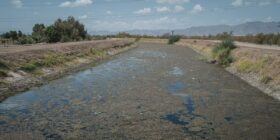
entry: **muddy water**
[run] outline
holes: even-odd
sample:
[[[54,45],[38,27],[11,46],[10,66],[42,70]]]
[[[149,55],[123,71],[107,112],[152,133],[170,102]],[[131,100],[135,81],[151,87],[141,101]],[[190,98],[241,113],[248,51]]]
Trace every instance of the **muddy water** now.
[[[141,44],[138,48],[119,55],[95,67],[70,75],[41,87],[32,89],[28,91],[9,98],[0,104],[0,139],[117,139],[234,139],[253,139],[280,140],[280,102],[273,99],[247,84],[238,78],[228,73],[218,66],[207,64],[199,60],[199,56],[191,50],[184,47],[149,44]]]

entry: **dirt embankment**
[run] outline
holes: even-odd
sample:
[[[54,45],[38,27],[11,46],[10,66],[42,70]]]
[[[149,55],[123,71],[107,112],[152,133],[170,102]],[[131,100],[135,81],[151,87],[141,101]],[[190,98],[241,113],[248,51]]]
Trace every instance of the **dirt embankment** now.
[[[246,81],[250,84],[258,88],[267,94],[279,100],[280,100],[280,51],[276,49],[268,49],[260,47],[252,47],[252,43],[250,46],[242,45],[236,42],[237,48],[230,53],[234,60],[226,69],[230,72],[238,76],[242,79]],[[217,42],[210,41],[204,40],[200,40],[184,39],[176,44],[184,46],[188,46],[204,56],[206,60],[210,61],[213,60],[212,53],[213,48],[217,45]]]
[[[128,49],[137,46],[133,44],[132,40],[122,40],[112,40],[94,41],[74,42],[68,43],[46,44],[26,46],[17,46],[5,48],[0,48],[0,101],[13,94],[17,93],[17,92],[26,90],[31,87],[35,86],[40,85],[51,80],[58,78],[70,72],[72,72],[91,66],[95,63],[110,56],[117,54]]]
[[[152,38],[142,38],[138,41],[144,43],[153,43],[166,44],[168,43],[168,39],[164,39]]]

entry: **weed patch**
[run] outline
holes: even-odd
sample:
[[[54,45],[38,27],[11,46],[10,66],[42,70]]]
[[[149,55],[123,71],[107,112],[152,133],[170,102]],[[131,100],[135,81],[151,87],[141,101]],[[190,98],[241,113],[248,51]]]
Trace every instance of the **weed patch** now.
[[[38,66],[37,66],[33,63],[27,63],[23,65],[19,68],[22,70],[26,71],[27,72],[31,72],[35,71]]]
[[[3,70],[0,69],[0,77],[7,77],[8,76],[7,71]]]
[[[264,84],[268,84],[271,80],[274,80],[269,76],[262,76],[260,80],[260,82]]]
[[[220,65],[227,66],[231,63],[233,62],[233,58],[230,53],[231,53],[231,49],[232,51],[235,47],[235,46],[232,40],[226,39],[228,40],[224,40],[215,48],[214,48],[212,52],[213,56],[214,59],[217,60],[217,61]]]
[[[70,60],[70,58],[66,58],[66,56],[58,56],[48,55],[50,56],[46,56],[42,59],[36,61],[32,61],[21,66],[20,69],[25,71],[28,72],[34,72],[37,68],[42,67],[50,67],[63,64],[68,61]]]
[[[238,72],[247,73],[251,72],[254,68],[254,63],[248,60],[239,60],[241,61],[237,63],[236,68]]]
[[[181,37],[179,36],[171,36],[168,41],[168,44],[173,44],[179,41],[180,41]]]
[[[105,55],[104,51],[99,49],[91,48],[90,51],[91,54],[97,56],[104,56]]]
[[[4,62],[0,61],[0,69],[4,70],[8,70],[9,68]]]
[[[239,60],[239,62],[237,64],[237,70],[240,72],[250,73],[251,72],[257,72],[261,71],[261,70],[267,62],[266,63],[266,59],[257,60],[255,61],[248,60],[244,59],[246,60]]]

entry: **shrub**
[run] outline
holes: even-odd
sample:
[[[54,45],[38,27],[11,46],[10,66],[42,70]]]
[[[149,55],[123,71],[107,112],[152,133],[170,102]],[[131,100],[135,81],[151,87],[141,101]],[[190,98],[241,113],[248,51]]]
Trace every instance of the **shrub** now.
[[[33,63],[27,63],[23,65],[19,68],[27,72],[31,72],[35,71],[38,66],[37,66]]]
[[[8,76],[7,71],[3,70],[0,69],[0,77],[7,77]]]
[[[233,40],[229,39],[224,39],[226,40],[222,40],[222,41],[219,45],[218,47],[225,48],[229,48],[231,50],[236,48],[236,46],[234,44]]]
[[[263,76],[262,78],[261,76],[260,82],[266,84],[267,84],[272,80],[274,80],[269,76]]]
[[[68,58],[62,55],[46,55],[48,56],[43,56],[45,57],[41,60],[34,62],[32,63],[35,65],[39,67],[44,67],[42,66],[49,67],[58,65],[63,64],[71,58]]]
[[[230,51],[232,51],[228,48],[217,48],[219,49],[214,49],[214,57],[220,65],[222,65],[226,66],[232,62],[233,60],[231,56],[230,55]]]
[[[90,51],[91,54],[98,56],[103,56],[104,55],[104,51],[103,51],[99,49],[91,48]]]
[[[140,37],[136,37],[135,40],[135,42],[139,42],[141,38]]]
[[[34,39],[32,37],[28,36],[24,36],[24,37],[19,38],[18,43],[21,44],[31,44],[35,43]]]
[[[9,69],[9,68],[5,63],[0,61],[0,69]]]
[[[180,36],[171,36],[170,38],[169,36],[168,44],[173,44],[179,41],[181,38]]]
[[[225,39],[227,40],[223,40],[216,48],[213,49],[212,55],[213,53],[213,58],[217,60],[217,62],[221,65],[226,66],[233,62],[233,59],[231,55],[230,56],[231,49],[232,51],[235,47],[235,46],[232,40],[228,39]]]

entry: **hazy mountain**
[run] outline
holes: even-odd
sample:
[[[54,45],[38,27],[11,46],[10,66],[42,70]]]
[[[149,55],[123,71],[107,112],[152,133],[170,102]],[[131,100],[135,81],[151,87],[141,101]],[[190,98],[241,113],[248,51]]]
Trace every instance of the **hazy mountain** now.
[[[245,35],[249,34],[266,33],[280,33],[280,22],[247,22],[247,23],[236,25],[222,25],[206,26],[202,26],[192,27],[184,29],[178,29],[174,30],[175,34],[184,35],[194,36],[195,35],[201,36],[202,35],[213,35],[224,32],[231,32],[231,31],[236,35]],[[167,33],[168,33],[172,30],[132,30],[128,31],[124,31],[131,34],[136,35],[161,35]],[[115,34],[118,32],[104,32],[103,30],[102,35],[109,34]],[[101,34],[101,32],[93,32],[91,33],[97,34]]]
[[[259,33],[279,33],[280,31],[280,22],[247,22],[247,23],[236,25],[231,26],[229,25],[223,25],[207,26],[193,27],[182,30],[176,30],[177,33],[181,35],[210,35],[208,34],[214,35],[223,32],[231,32],[231,31],[236,35],[256,34]]]

